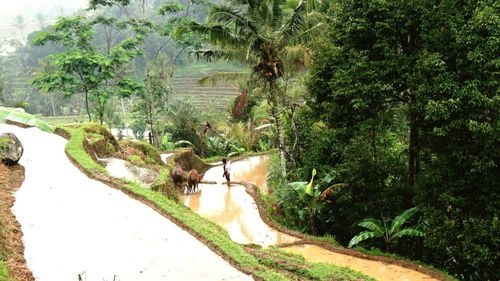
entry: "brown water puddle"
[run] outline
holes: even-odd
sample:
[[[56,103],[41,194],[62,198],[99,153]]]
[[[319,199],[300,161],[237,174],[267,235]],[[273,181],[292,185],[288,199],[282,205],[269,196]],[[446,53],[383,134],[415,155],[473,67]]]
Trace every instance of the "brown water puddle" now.
[[[290,243],[299,239],[280,232],[273,229],[263,222],[260,216],[256,205],[251,196],[246,192],[244,187],[239,185],[232,185],[228,188],[226,184],[199,184],[200,191],[192,195],[182,195],[180,197],[184,204],[200,215],[225,228],[228,232],[232,240],[241,244],[257,244],[263,246]]]
[[[267,184],[267,171],[266,162],[268,158],[267,156],[256,156],[252,157],[239,161],[231,163],[232,172],[232,176],[235,181],[246,182],[252,183],[258,187],[263,193],[268,194],[269,192]]]
[[[217,184],[200,184],[200,191],[193,195],[182,195],[181,199],[184,204],[199,214],[224,227],[229,233],[232,240],[238,243],[245,244],[252,243],[264,246],[284,244],[299,240],[298,238],[276,231],[263,222],[253,199],[245,190],[244,186],[234,185],[227,187],[222,176],[222,166],[216,166],[205,173],[204,180],[217,182]],[[283,248],[287,251],[302,255],[307,261],[328,263],[347,267],[364,273],[380,280],[403,281],[438,280],[419,272],[399,266],[377,261],[363,259],[333,252],[315,245],[300,245]],[[252,182],[267,193],[266,172],[266,156],[258,156],[231,163],[232,177],[236,181]]]
[[[181,195],[180,198],[184,204],[202,216],[223,227],[227,230],[232,240],[241,244],[257,244],[263,246],[275,245],[279,244],[290,243],[299,239],[270,228],[261,218],[256,204],[251,196],[246,192],[244,186],[233,184],[229,187],[225,184],[221,165],[208,170],[204,176],[203,180],[217,182],[217,184],[199,184],[200,191],[192,195]],[[265,157],[252,157],[245,160],[231,163],[232,177],[236,181],[242,181],[251,182],[257,185],[267,187],[266,180]]]
[[[403,267],[382,262],[364,259],[359,258],[330,251],[315,245],[309,245],[300,245],[283,248],[284,250],[301,255],[308,261],[313,262],[319,262],[348,267],[380,280],[395,281],[410,281],[433,280],[438,280],[422,273],[409,269]]]

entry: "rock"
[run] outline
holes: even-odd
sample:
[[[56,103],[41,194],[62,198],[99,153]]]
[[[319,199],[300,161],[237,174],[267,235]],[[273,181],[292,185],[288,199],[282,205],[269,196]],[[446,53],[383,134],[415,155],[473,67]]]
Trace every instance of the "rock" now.
[[[23,146],[19,140],[14,134],[10,133],[0,133],[0,161],[8,165],[13,165],[17,163],[21,157],[23,153]]]

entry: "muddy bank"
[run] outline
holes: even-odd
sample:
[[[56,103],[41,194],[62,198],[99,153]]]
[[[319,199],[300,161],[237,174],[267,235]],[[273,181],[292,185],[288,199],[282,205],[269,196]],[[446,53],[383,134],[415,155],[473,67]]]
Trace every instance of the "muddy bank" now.
[[[0,163],[0,258],[3,258],[8,268],[10,277],[15,281],[33,281],[35,280],[31,272],[28,268],[24,256],[24,246],[22,242],[22,233],[20,226],[11,210],[15,201],[14,194],[24,181],[25,175],[25,169],[20,165],[10,166],[6,166]]]
[[[68,159],[64,151],[66,141],[58,136],[42,132],[37,129],[22,129],[0,124],[0,129],[15,132],[25,146],[25,154],[21,160],[26,169],[26,180],[16,195],[17,199],[14,209],[24,232],[25,256],[29,267],[38,280],[75,280],[77,275],[85,272],[83,280],[122,280],[215,280],[251,280],[249,276],[242,274],[192,236],[150,208],[120,192],[85,176]]]

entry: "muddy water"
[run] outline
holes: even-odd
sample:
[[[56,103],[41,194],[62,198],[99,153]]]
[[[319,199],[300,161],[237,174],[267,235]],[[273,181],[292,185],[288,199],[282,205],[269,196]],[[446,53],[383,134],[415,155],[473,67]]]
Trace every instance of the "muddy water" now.
[[[266,162],[268,158],[267,156],[254,156],[256,157],[251,157],[244,160],[231,163],[232,177],[235,181],[245,182],[249,182],[255,184],[263,193],[268,194],[267,177],[267,171]]]
[[[224,227],[229,233],[232,239],[239,243],[253,243],[265,246],[291,242],[299,239],[277,232],[265,224],[261,219],[253,199],[245,191],[244,187],[237,185],[233,185],[229,188],[225,185],[222,176],[222,166],[212,168],[206,172],[204,179],[210,181],[217,181],[218,185],[201,185],[201,192],[195,195],[183,196],[185,204],[201,215]],[[314,245],[301,245],[283,248],[291,252],[303,255],[307,261],[329,263],[350,268],[364,273],[380,280],[401,281],[410,281],[436,280],[424,274],[402,267],[381,262],[362,259],[333,252]],[[267,187],[266,178],[265,157],[252,157],[243,161],[231,163],[232,177],[236,181],[243,181],[252,182],[259,186]]]
[[[284,248],[287,251],[302,255],[306,260],[314,262],[320,262],[333,264],[348,267],[380,280],[393,281],[412,281],[435,280],[439,280],[430,277],[422,273],[398,266],[382,262],[363,259],[347,255],[332,252],[315,245],[300,245]]]
[[[164,153],[160,154],[161,159],[165,164],[167,163],[167,159],[174,155],[174,153]]]
[[[105,164],[105,168],[112,177],[126,179],[130,181],[141,183],[143,185],[150,186],[154,182],[158,175],[157,172],[146,168],[140,167],[133,165],[128,162],[121,159],[113,158],[106,158],[102,159],[98,159]]]
[[[14,132],[22,142],[25,150],[20,162],[26,169],[26,180],[16,194],[16,202],[12,210],[21,225],[27,263],[38,281],[60,281],[77,280],[77,274],[85,272],[84,281],[104,280],[130,281],[143,280],[251,280],[250,276],[244,275],[188,233],[150,208],[118,191],[85,176],[70,162],[64,152],[64,147],[67,141],[56,135],[46,133],[34,128],[26,129],[0,124],[0,132]]]
[[[263,222],[253,199],[245,190],[244,186],[233,184],[229,187],[225,184],[225,180],[222,176],[223,173],[221,165],[208,170],[203,179],[207,181],[214,181],[218,184],[200,184],[200,191],[192,195],[187,195],[180,196],[184,204],[199,214],[224,227],[228,232],[232,240],[238,243],[245,244],[257,244],[263,246],[273,245],[293,242],[299,239],[280,232],[273,229]],[[235,162],[231,164],[232,176],[237,180],[244,180],[252,175],[252,168],[259,167],[258,161],[263,162],[261,157],[257,158],[252,158],[248,161]],[[262,170],[259,170],[260,176],[265,179],[265,173],[262,177]]]

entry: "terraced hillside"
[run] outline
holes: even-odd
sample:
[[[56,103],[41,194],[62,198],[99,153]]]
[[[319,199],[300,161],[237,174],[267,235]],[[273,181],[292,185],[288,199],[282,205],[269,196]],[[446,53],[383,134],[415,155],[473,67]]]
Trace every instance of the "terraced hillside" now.
[[[202,78],[217,72],[242,71],[242,69],[236,66],[221,63],[219,64],[195,64],[181,68],[173,75],[172,86],[174,91],[173,98],[191,98],[195,107],[199,108],[203,108],[210,104],[211,104],[217,108],[225,109],[230,102],[240,93],[238,91],[234,86],[229,83],[223,84],[219,84],[216,86],[206,85],[208,86],[202,86],[197,82]]]

